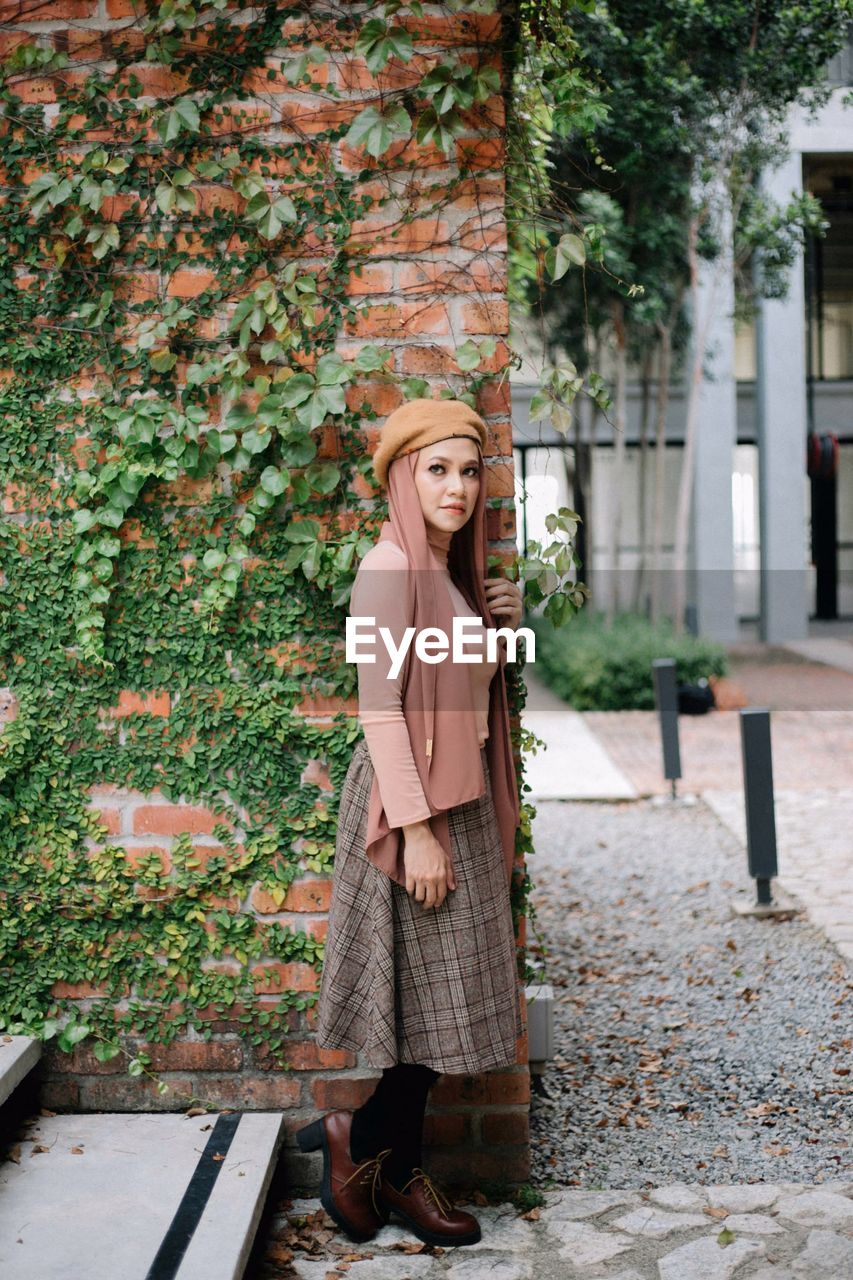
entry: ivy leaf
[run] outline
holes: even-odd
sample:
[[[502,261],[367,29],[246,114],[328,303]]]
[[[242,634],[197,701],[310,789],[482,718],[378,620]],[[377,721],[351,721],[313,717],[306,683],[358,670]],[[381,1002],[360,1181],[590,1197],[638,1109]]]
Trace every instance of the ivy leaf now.
[[[468,372],[473,370],[480,364],[481,358],[481,353],[478,346],[471,340],[469,340],[455,350],[455,359],[461,370]]]
[[[281,196],[271,199],[266,191],[262,191],[251,197],[244,212],[248,218],[256,223],[259,234],[266,239],[271,240],[277,237],[285,223],[295,223],[299,220],[296,209],[291,197]]]
[[[254,427],[242,433],[241,444],[243,448],[253,455],[261,452],[267,448],[270,443],[272,437],[269,431]]]
[[[207,443],[210,448],[220,455],[224,455],[234,448],[237,443],[237,436],[235,432],[231,431],[223,431],[215,428],[208,431],[205,437]]]
[[[120,528],[124,519],[124,510],[112,506],[108,506],[101,509],[99,513],[99,523],[105,527]],[[128,503],[130,506],[132,499]]]
[[[475,94],[473,74],[470,68],[452,67],[445,64],[441,64],[423,78],[418,88],[419,95],[430,99],[435,112],[439,116],[444,116],[458,108],[467,109],[473,105]]]
[[[317,575],[321,566],[321,546],[317,541],[309,545],[302,560],[302,569],[305,576],[309,581],[313,580]]]
[[[356,545],[353,541],[342,545],[335,554],[335,567],[341,572],[347,572],[351,567],[355,555]]]
[[[344,390],[341,385],[318,388],[314,398],[319,408],[323,409],[325,414],[341,415],[346,411],[346,399]]]
[[[188,97],[183,97],[176,100],[170,109],[161,114],[157,122],[157,131],[164,142],[171,142],[183,132],[195,133],[199,131],[200,119],[197,105],[193,99]]]
[[[286,489],[289,482],[289,473],[286,469],[269,466],[260,475],[260,485],[264,491],[274,496],[281,496]]]
[[[315,384],[312,375],[305,373],[300,373],[292,376],[283,384],[280,394],[281,404],[286,408],[292,408],[305,402],[314,392]]]
[[[545,255],[545,266],[552,280],[556,281],[563,277],[572,265],[583,266],[586,260],[586,251],[582,238],[572,232],[561,237],[557,245],[550,248]]]
[[[214,572],[226,563],[227,557],[226,553],[220,549],[216,548],[210,548],[205,552],[202,561],[203,568],[209,572]]]
[[[58,1038],[58,1042],[62,1050],[67,1052],[86,1038],[91,1033],[91,1027],[84,1023],[72,1023],[64,1027]]]
[[[93,244],[93,257],[97,260],[101,259],[112,249],[118,249],[120,241],[119,227],[114,223],[92,227],[84,240],[84,244]]]
[[[320,531],[320,526],[315,520],[305,519],[289,524],[284,531],[284,537],[288,542],[299,544],[316,542]]]
[[[268,510],[275,505],[275,497],[263,489],[259,487],[254,492],[251,499],[252,504],[258,511],[263,512]]]
[[[476,101],[484,101],[500,91],[501,86],[499,73],[495,67],[485,66],[473,72],[474,96]]]
[[[321,426],[327,415],[327,411],[323,402],[320,392],[316,392],[305,402],[296,408],[295,417],[300,424],[309,430],[313,430]]]
[[[350,381],[351,373],[337,353],[331,353],[321,357],[317,363],[315,374],[316,382],[322,386],[330,386]]]
[[[550,396],[547,392],[541,391],[537,391],[532,397],[529,405],[528,414],[529,419],[533,421],[550,416],[552,405],[552,401]]]
[[[118,1056],[122,1049],[121,1044],[111,1044],[105,1041],[98,1041],[92,1048],[92,1052],[98,1062],[108,1062]]]
[[[291,434],[285,447],[285,456],[289,464],[294,467],[306,466],[315,457],[317,450],[317,445],[310,435]],[[303,501],[304,497],[296,500]],[[307,497],[307,490],[304,496]]]
[[[361,349],[353,362],[358,371],[367,373],[377,371],[383,368],[389,360],[390,351],[380,349],[370,344]]]
[[[403,394],[406,399],[419,398],[428,398],[430,390],[428,382],[424,379],[414,377],[405,379],[400,386]]]
[[[86,508],[81,508],[73,512],[72,517],[72,523],[74,530],[78,535],[85,532],[97,524],[97,514],[93,510]]]
[[[177,355],[166,348],[161,347],[152,351],[149,358],[150,365],[156,372],[161,373],[167,372],[173,368],[177,362]]]
[[[329,461],[314,462],[306,469],[305,478],[315,491],[325,494],[329,494],[335,489],[340,480],[340,472],[337,466]]]
[[[373,106],[366,107],[354,119],[345,139],[347,145],[355,147],[363,144],[368,154],[377,158],[389,148],[395,139],[408,137],[411,131],[411,118],[402,106],[396,105],[381,111]]]
[[[396,57],[405,62],[410,61],[413,55],[412,35],[404,28],[399,26],[390,27],[381,19],[369,19],[361,29],[355,47],[356,52],[364,56],[370,71],[375,73],[383,69],[391,57]]]
[[[188,187],[193,180],[193,175],[187,170],[178,170],[171,178],[160,182],[155,190],[155,200],[162,212],[168,215],[175,209],[181,212],[194,212],[197,205],[197,197],[195,192]]]
[[[421,113],[416,126],[415,135],[417,142],[421,144],[432,143],[445,153],[449,153],[452,149],[455,138],[465,131],[465,123],[456,115],[450,113],[439,115],[433,107],[428,107]]]

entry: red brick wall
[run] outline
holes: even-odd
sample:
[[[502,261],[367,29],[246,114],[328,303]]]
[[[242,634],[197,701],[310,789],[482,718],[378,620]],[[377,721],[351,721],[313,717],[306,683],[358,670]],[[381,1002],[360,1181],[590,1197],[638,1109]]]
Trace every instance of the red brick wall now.
[[[417,216],[427,200],[418,187],[452,179],[463,161],[473,169],[437,213],[423,213],[393,235],[388,211],[370,214],[353,228],[353,241],[367,245],[368,259],[362,275],[351,279],[351,297],[367,306],[341,336],[339,349],[346,357],[377,338],[393,350],[397,372],[426,378],[437,391],[457,369],[452,352],[468,338],[496,337],[498,349],[487,365],[498,372],[507,358],[506,246],[502,99],[497,95],[468,115],[469,133],[457,140],[455,157],[448,158],[431,146],[395,147],[410,161],[408,203]],[[47,1047],[43,1068],[44,1102],[48,1107],[87,1110],[175,1109],[178,1094],[196,1094],[222,1106],[285,1111],[288,1136],[286,1157],[295,1187],[316,1187],[319,1157],[299,1154],[292,1134],[320,1110],[358,1105],[369,1093],[376,1073],[347,1052],[318,1050],[312,1038],[313,1013],[293,1014],[288,1054],[294,1070],[278,1071],[226,1021],[212,1020],[212,1040],[187,1039],[167,1047],[135,1045],[151,1052],[152,1066],[173,1089],[161,1097],[146,1078],[128,1078],[121,1059],[99,1064],[84,1045],[69,1058]],[[528,1176],[528,1079],[526,1037],[520,1038],[516,1066],[475,1077],[444,1077],[433,1091],[426,1128],[427,1158],[436,1175],[461,1182],[498,1176],[521,1182]],[[327,75],[343,94],[342,102],[308,101],[284,79],[259,79],[257,112],[262,129],[317,133],[342,111],[346,115],[363,90],[411,82],[432,52],[453,46],[471,55],[500,35],[498,17],[431,16],[414,24],[422,34],[414,63],[391,67],[374,81],[363,62],[344,47],[330,62]],[[0,49],[12,48],[26,31],[48,36],[67,50],[73,63],[61,78],[98,73],[97,59],[110,57],[110,32],[134,30],[133,0],[58,0],[0,3],[0,20],[10,24],[0,36]],[[167,866],[175,833],[191,830],[197,853],[220,851],[210,833],[216,818],[207,810],[115,788],[99,787],[92,793],[92,806],[129,855],[156,848]],[[481,392],[479,407],[489,425],[488,495],[502,501],[488,512],[489,538],[508,559],[514,552],[513,472],[508,387],[496,380]],[[270,915],[324,937],[330,881],[312,876],[294,886],[280,908],[257,887],[246,902],[229,901],[230,908]],[[367,400],[380,415],[387,415],[402,399],[396,387],[377,382],[348,391],[352,408]],[[181,91],[165,68],[141,64],[134,69],[153,93]],[[180,271],[169,282],[168,293],[188,297],[209,283],[201,266],[198,272]],[[50,105],[57,91],[53,78],[43,75],[15,88],[23,97]],[[280,965],[285,986],[314,991],[317,975],[306,965]],[[338,143],[336,163],[351,174],[363,170],[365,157]],[[333,699],[304,702],[302,713],[323,718],[338,708]],[[119,717],[143,705],[131,690],[107,713]],[[152,715],[169,715],[169,698],[149,699],[143,704]],[[56,994],[77,995],[85,1007],[86,987],[57,984]],[[359,478],[353,497],[369,502],[374,490]],[[151,293],[153,284],[137,272],[133,288]],[[260,990],[270,964],[257,967]],[[382,418],[367,429],[374,441]],[[365,189],[385,181],[378,172]]]

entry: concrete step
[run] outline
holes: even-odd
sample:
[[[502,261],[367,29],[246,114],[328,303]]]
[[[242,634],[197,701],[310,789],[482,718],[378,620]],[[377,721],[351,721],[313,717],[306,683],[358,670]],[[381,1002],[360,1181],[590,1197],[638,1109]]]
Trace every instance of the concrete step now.
[[[235,1112],[190,1117],[179,1114],[94,1114],[39,1116],[33,1122],[31,1136],[20,1142],[20,1158],[0,1166],[0,1275],[6,1280],[235,1280],[243,1275],[284,1135],[281,1113]]]
[[[39,1060],[42,1051],[41,1042],[26,1036],[12,1036],[0,1034],[0,1105],[4,1102]]]

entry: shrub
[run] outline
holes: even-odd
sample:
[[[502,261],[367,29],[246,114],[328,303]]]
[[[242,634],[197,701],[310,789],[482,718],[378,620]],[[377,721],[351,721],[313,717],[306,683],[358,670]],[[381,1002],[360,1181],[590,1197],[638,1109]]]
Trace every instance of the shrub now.
[[[676,660],[678,682],[691,684],[704,677],[727,674],[727,660],[724,648],[715,641],[686,634],[677,637],[669,623],[653,624],[641,615],[620,614],[609,628],[602,614],[584,611],[558,630],[542,617],[530,616],[525,619],[536,635],[536,659],[534,668],[544,683],[577,710],[655,709],[651,662],[656,658],[672,657]]]

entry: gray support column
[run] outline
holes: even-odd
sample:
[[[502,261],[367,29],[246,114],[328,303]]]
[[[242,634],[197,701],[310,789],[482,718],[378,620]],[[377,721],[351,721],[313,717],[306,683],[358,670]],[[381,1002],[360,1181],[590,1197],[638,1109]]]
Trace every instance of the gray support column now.
[[[727,644],[739,639],[735,604],[732,490],[737,413],[734,367],[734,289],[731,255],[731,217],[726,205],[721,215],[722,253],[712,262],[701,262],[699,315],[694,318],[694,340],[705,341],[705,368],[700,391],[695,460],[692,535],[692,601],[696,606],[698,631]]]
[[[761,301],[756,324],[758,441],[759,445],[759,493],[761,564],[761,639],[774,644],[808,637],[807,552],[808,520],[805,457],[807,427],[806,372],[803,263],[801,252],[790,272],[787,298]],[[764,189],[782,203],[802,190],[802,161],[800,152],[792,152],[783,165],[763,178]]]

